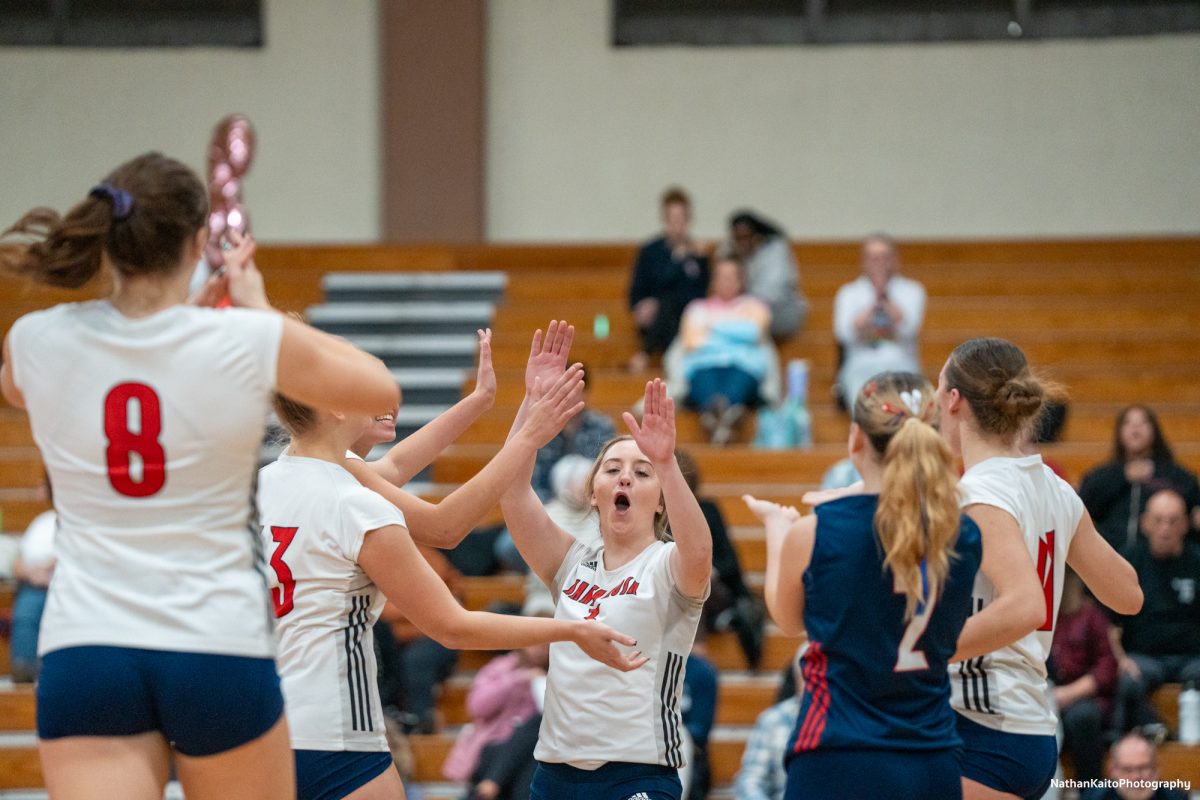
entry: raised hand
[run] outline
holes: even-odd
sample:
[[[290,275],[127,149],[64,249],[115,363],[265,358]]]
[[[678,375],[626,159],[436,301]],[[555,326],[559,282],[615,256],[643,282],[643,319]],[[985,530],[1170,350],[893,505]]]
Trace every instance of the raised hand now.
[[[549,387],[566,368],[569,354],[574,335],[574,327],[563,321],[554,320],[549,323],[544,337],[540,328],[534,334],[525,374],[526,393],[533,394],[536,380],[540,379],[543,387]]]
[[[655,379],[646,383],[641,424],[630,412],[623,412],[623,419],[635,442],[643,454],[654,464],[663,464],[671,461],[674,456],[676,436],[674,402],[667,394],[666,386],[660,378]]]
[[[253,259],[257,246],[254,238],[247,233],[244,237],[232,229],[227,232],[233,248],[224,252],[224,268],[228,283],[229,296],[235,306],[250,308],[269,309],[270,305],[267,299],[262,275],[255,266]]]
[[[212,273],[198,290],[187,300],[188,304],[201,307],[215,307],[228,294],[228,279],[223,269]]]
[[[753,514],[763,523],[773,522],[789,527],[801,519],[801,514],[795,507],[785,506],[769,501],[760,499],[748,494],[741,497]]]
[[[497,383],[492,358],[491,345],[492,333],[491,328],[476,331],[479,338],[479,351],[477,373],[473,394],[486,399],[489,407],[494,403],[497,389]]]
[[[649,659],[639,651],[628,655],[622,653],[615,645],[636,646],[637,642],[633,638],[618,632],[599,622],[593,621],[582,621],[578,624],[578,632],[573,641],[591,658],[615,669],[625,672],[631,671],[644,665]]]
[[[529,437],[535,448],[541,448],[557,435],[569,420],[583,409],[584,376],[581,364],[575,364],[560,374],[557,379],[543,391],[540,377],[536,382],[534,393],[530,396],[537,398],[530,408],[528,417],[519,433]]]

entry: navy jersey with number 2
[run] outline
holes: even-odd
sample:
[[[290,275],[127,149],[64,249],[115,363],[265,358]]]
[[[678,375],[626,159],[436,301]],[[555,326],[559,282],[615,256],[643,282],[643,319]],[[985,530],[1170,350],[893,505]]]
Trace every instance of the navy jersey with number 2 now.
[[[804,576],[804,623],[810,643],[803,660],[804,692],[800,714],[785,757],[789,768],[789,795],[813,797],[812,770],[828,777],[833,771],[842,785],[827,787],[830,795],[844,791],[843,797],[868,796],[870,781],[891,769],[881,761],[890,750],[919,779],[936,764],[919,765],[921,752],[940,759],[945,787],[958,783],[953,752],[959,745],[946,668],[970,609],[972,588],[981,557],[980,530],[968,517],[962,516],[946,582],[939,595],[920,604],[911,620],[905,621],[906,596],[896,587],[893,574],[884,568],[884,552],[872,524],[879,495],[852,495],[819,505],[812,558]],[[908,794],[902,786],[891,782],[885,789],[891,797]],[[915,784],[907,791],[924,793],[932,790]]]

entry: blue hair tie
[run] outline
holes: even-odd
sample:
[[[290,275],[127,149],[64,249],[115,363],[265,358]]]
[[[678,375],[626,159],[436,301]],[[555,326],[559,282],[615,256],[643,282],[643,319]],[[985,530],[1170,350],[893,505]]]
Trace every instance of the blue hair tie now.
[[[112,205],[114,220],[120,221],[128,218],[133,210],[133,196],[125,190],[115,187],[108,183],[102,183],[90,190],[89,195],[96,198],[107,199]]]

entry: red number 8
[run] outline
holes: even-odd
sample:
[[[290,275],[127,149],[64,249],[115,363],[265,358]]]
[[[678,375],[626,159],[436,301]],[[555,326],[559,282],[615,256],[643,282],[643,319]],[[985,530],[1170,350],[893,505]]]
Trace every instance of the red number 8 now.
[[[161,430],[161,411],[160,400],[152,387],[139,383],[124,383],[113,387],[104,400],[104,429],[108,444],[106,455],[109,481],[118,493],[131,497],[148,497],[160,491],[165,483],[165,452],[158,440]],[[138,432],[129,430],[129,400],[138,401],[140,423]],[[133,479],[130,473],[131,453],[136,453],[142,463],[142,473],[140,482]]]

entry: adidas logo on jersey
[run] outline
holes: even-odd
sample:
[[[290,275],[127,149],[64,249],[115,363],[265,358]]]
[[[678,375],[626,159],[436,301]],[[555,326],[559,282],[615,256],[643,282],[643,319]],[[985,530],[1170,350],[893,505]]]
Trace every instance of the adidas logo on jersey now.
[[[594,561],[587,561],[582,563],[582,566],[587,569],[596,570],[598,562],[593,560]]]
[[[651,800],[648,794],[644,792],[638,792],[635,794],[630,796],[627,800]]]

